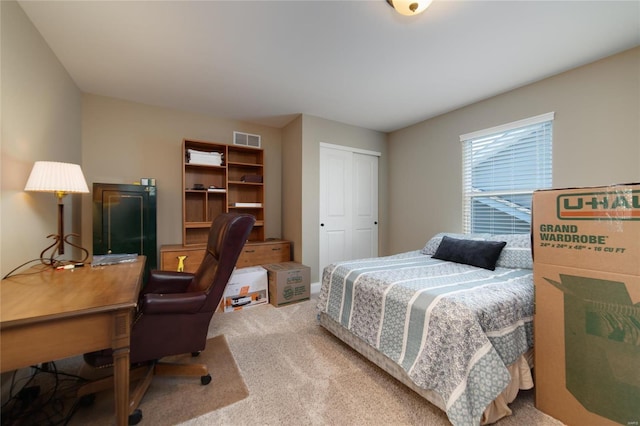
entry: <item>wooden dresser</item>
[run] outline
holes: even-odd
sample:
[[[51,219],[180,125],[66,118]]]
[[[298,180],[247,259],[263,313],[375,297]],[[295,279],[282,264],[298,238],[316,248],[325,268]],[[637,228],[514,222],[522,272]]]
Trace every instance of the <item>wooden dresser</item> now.
[[[240,256],[237,263],[238,268],[274,263],[286,262],[291,260],[291,245],[290,241],[280,240],[268,240],[264,241],[250,241],[246,243]],[[165,270],[176,271],[178,268],[180,256],[186,256],[183,260],[184,272],[195,272],[201,263],[205,253],[205,246],[185,246],[179,245],[163,245],[160,249],[160,269]]]

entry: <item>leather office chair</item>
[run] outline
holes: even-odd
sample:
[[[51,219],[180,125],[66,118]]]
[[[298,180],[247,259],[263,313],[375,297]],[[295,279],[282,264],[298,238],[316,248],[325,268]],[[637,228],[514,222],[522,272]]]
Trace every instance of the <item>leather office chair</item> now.
[[[186,364],[168,364],[158,361],[163,357],[188,353],[195,356],[205,348],[210,321],[221,300],[228,281],[243,247],[255,222],[252,215],[224,213],[215,218],[210,229],[205,257],[195,273],[164,271],[151,271],[148,280],[139,297],[138,308],[131,332],[130,351],[131,372],[130,381],[143,380],[131,394],[129,424],[137,424],[142,418],[142,412],[137,408],[154,375],[197,376],[203,385],[209,384],[211,378],[206,365]],[[113,386],[112,376],[84,385],[77,394],[85,404],[91,402],[95,393]],[[104,367],[113,364],[111,349],[84,354],[85,361],[93,367]]]

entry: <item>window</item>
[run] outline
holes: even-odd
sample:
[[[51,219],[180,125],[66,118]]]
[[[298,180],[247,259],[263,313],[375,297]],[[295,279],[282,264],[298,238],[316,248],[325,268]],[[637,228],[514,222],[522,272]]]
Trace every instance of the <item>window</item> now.
[[[460,136],[463,148],[464,233],[487,233],[502,234],[525,233],[530,232],[533,190],[550,188],[552,184],[552,126],[554,113],[549,113],[516,122]]]

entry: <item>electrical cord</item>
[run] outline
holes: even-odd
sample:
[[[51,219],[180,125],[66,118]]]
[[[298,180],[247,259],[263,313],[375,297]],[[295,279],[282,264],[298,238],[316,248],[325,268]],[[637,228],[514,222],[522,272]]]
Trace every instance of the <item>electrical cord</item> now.
[[[35,258],[37,259],[32,259],[18,266],[12,270],[8,273],[2,278],[3,280],[11,276],[14,272],[27,265],[34,262],[40,262],[42,258]],[[20,274],[14,274],[16,275],[20,275],[25,274],[27,273],[24,273]],[[50,265],[54,267],[57,265]],[[46,267],[50,267],[48,264]],[[61,262],[57,261],[55,261],[59,263]],[[41,271],[36,272],[37,273]]]
[[[16,387],[16,376],[18,372],[18,370],[14,371],[11,377],[11,384],[9,388],[9,397],[7,401],[3,403],[1,408],[4,412],[6,406],[15,398],[18,396],[13,394]],[[35,374],[31,374],[28,378],[25,378],[26,382],[22,387],[22,389],[25,389],[33,379]]]
[[[78,263],[84,263],[82,262],[72,260],[54,259],[46,259],[47,263],[44,263],[42,258],[35,258],[37,259],[32,259],[18,266],[5,275],[2,279],[4,280],[12,275],[23,275],[36,274],[47,268],[51,268],[55,269],[66,264],[74,264],[79,267]],[[43,262],[43,265],[43,269],[38,270],[35,272],[31,272],[29,273],[25,272],[18,274],[14,274],[14,272],[27,265],[34,262]]]
[[[24,384],[17,390],[21,381],[15,379],[17,371],[13,373],[10,387],[8,400],[2,404],[1,422],[2,426],[24,425],[29,426],[50,426],[67,425],[79,406],[75,394],[79,386],[88,381],[80,376],[59,371],[54,361],[50,363],[51,368],[44,369],[38,366],[32,366],[33,371],[29,376],[24,378]],[[71,409],[65,409],[71,401]],[[49,375],[53,380],[52,384]]]

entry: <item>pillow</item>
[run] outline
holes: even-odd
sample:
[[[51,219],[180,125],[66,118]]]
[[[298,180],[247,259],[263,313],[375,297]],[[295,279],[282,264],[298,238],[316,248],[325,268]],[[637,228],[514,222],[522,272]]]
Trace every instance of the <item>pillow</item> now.
[[[491,235],[485,239],[495,241],[505,241],[508,247],[526,248],[530,248],[531,237],[531,233],[523,233],[519,234],[489,234]]]
[[[495,270],[497,260],[507,242],[501,241],[465,240],[452,238],[447,236],[443,236],[442,240],[435,253],[432,258],[470,265],[490,270]]]
[[[531,252],[531,234],[505,234],[503,235],[493,235],[487,239],[493,241],[506,241],[507,243],[500,256],[496,264],[497,267],[531,269],[533,269],[533,260]]]
[[[491,234],[481,233],[471,234],[449,233],[442,232],[433,236],[426,244],[421,251],[421,254],[428,255],[433,255],[436,251],[440,244],[442,240],[443,236],[446,236],[459,239],[474,240],[484,240],[491,236]]]

